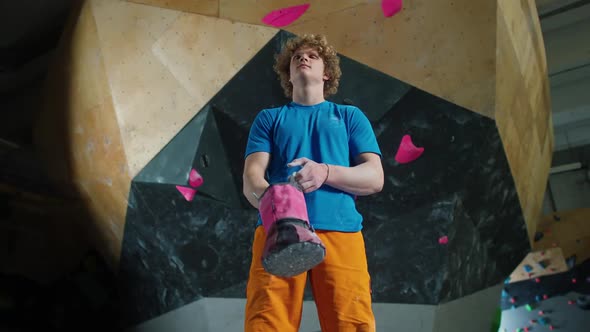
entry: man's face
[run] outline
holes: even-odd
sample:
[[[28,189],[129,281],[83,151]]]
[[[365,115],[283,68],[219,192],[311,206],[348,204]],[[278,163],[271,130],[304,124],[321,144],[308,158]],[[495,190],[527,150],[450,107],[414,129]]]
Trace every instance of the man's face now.
[[[305,46],[295,51],[291,59],[290,70],[290,80],[295,86],[298,82],[315,83],[319,83],[328,79],[324,72],[324,64],[323,60],[319,55],[317,51],[309,47],[305,47]]]

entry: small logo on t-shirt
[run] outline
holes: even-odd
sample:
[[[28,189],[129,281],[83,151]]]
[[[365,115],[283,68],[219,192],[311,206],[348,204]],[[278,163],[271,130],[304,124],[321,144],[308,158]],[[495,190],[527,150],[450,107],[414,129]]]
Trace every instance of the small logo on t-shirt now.
[[[334,128],[335,127],[339,127],[343,126],[343,121],[339,114],[330,114],[328,117],[327,126],[330,127]]]

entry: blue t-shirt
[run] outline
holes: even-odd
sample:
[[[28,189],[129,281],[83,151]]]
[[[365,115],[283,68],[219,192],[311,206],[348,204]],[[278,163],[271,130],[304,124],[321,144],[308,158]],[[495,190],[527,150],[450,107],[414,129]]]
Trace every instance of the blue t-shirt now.
[[[308,106],[291,102],[281,107],[262,110],[255,119],[251,127],[246,149],[245,157],[254,152],[270,152],[270,161],[266,173],[266,179],[270,184],[288,181],[288,176],[302,167],[287,167],[288,163],[297,158],[305,157],[316,162],[349,167],[354,166],[355,157],[361,153],[370,152],[382,155],[369,120],[360,109],[354,106],[336,104],[328,101],[324,101],[318,104]],[[323,184],[317,191],[305,194],[309,220],[315,229],[349,232],[355,232],[362,229],[362,217],[356,208],[353,195]],[[259,216],[257,226],[262,224]]]

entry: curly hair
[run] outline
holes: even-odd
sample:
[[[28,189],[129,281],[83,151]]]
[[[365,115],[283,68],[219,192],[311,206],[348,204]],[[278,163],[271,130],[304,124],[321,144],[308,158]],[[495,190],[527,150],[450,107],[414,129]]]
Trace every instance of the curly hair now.
[[[329,79],[324,82],[324,98],[337,93],[340,78],[342,74],[340,67],[340,60],[334,48],[328,44],[326,37],[324,35],[306,34],[305,35],[288,40],[280,53],[275,55],[275,65],[272,67],[277,74],[286,97],[292,97],[293,87],[292,83],[289,81],[290,77],[290,63],[294,52],[303,47],[309,47],[317,51],[324,62],[324,71]]]

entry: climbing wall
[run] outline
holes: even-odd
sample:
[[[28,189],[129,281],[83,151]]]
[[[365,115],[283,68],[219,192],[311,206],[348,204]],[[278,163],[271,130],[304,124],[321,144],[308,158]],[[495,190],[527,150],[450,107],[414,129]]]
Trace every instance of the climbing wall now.
[[[158,0],[131,0],[133,2],[220,18],[221,19],[261,26],[272,26],[272,17],[264,23],[263,19],[275,11],[281,11],[287,18],[274,22],[277,27],[294,34],[313,33],[325,34],[340,53],[382,72],[478,113],[493,118],[495,111],[495,85],[496,5],[494,1],[476,2],[464,0],[430,2],[421,0],[403,2],[403,10],[396,11],[395,4],[402,1],[383,1],[391,4],[384,10],[380,1],[355,0],[333,1],[313,0],[305,2],[286,0],[245,0],[241,1],[221,0],[214,1]],[[294,11],[290,16],[288,10]]]
[[[175,0],[130,0],[140,3],[257,25],[270,26],[277,15],[282,18],[273,23],[278,27],[295,34],[312,33],[325,33],[340,53],[380,71],[463,107],[496,120],[517,188],[531,244],[540,217],[544,190],[551,162],[553,141],[546,59],[540,25],[534,0],[513,1],[505,0],[478,2],[464,0],[432,2],[418,0],[402,2],[398,0],[384,1],[351,0],[343,1],[310,1],[304,4],[284,0],[208,1],[196,5],[193,1]]]
[[[533,0],[514,1],[510,0],[498,0],[498,7],[496,41],[497,48],[496,65],[496,92],[495,117],[516,185],[527,226],[530,242],[533,243],[533,238],[542,214],[542,205],[553,152],[553,129],[551,113],[551,106],[545,50],[537,11]]]
[[[590,208],[581,208],[576,210],[560,211],[544,216],[540,222],[535,235],[535,240],[533,245],[533,249],[540,250],[554,248],[559,248],[563,251],[563,255],[566,260],[571,260],[578,264],[590,259],[590,222]]]
[[[36,142],[52,180],[70,194],[81,197],[92,219],[90,221],[84,214],[77,219],[92,241],[93,246],[99,250],[114,268],[120,254],[131,175],[117,111],[104,62],[104,52],[101,46],[90,2],[75,8],[62,36],[55,61],[50,68],[43,98],[44,111],[39,113],[34,134]]]
[[[525,255],[529,247],[518,200],[498,132],[493,121],[342,56],[341,69],[356,80],[342,80],[338,93],[330,99],[336,102],[354,104],[364,111],[372,124],[383,154],[383,162],[386,179],[383,191],[378,195],[358,198],[357,207],[365,218],[364,231],[372,282],[373,297],[376,302],[425,304],[434,305],[455,300],[499,283]],[[256,54],[132,180],[121,261],[121,278],[126,283],[121,287],[129,300],[127,316],[139,322],[172,310],[183,304],[205,297],[243,297],[249,268],[250,246],[257,215],[241,194],[244,150],[249,128],[259,110],[287,103],[272,70],[273,56],[284,41],[293,36],[286,32],[280,32]],[[197,186],[190,183],[191,169],[205,180]],[[261,96],[256,91],[275,91]],[[144,303],[140,308],[131,304]]]
[[[567,271],[516,282],[506,281],[502,291],[501,301],[502,315],[502,321],[499,331],[559,331],[570,332],[587,331],[590,324],[590,259],[580,264],[572,267]]]
[[[497,7],[495,3],[407,1],[402,7],[399,1],[313,1],[300,7],[290,1],[145,1],[141,3],[111,0],[85,1],[72,15],[48,80],[45,108],[37,132],[38,141],[54,179],[85,199],[94,220],[85,221],[94,244],[119,272],[126,326],[137,324],[206,298],[243,298],[256,213],[241,195],[242,156],[249,127],[258,111],[287,103],[272,68],[273,56],[290,36],[307,32],[324,33],[340,53],[344,73],[338,94],[329,100],[359,107],[371,121],[384,157],[385,187],[380,194],[358,199],[358,208],[365,218],[364,230],[375,302],[434,306],[459,302],[443,316],[471,306],[465,298],[498,285],[526,255],[535,223],[538,187],[524,185],[531,175],[521,170],[538,162],[534,181],[545,182],[549,162],[543,149],[520,162],[513,158],[520,149],[531,150],[553,141],[550,131],[542,139],[516,144],[508,126],[529,124],[532,114],[519,112],[500,82],[522,82],[519,95],[532,98],[543,94],[543,86],[528,84],[544,67],[543,57],[527,62],[540,66],[521,73],[519,63],[510,60],[517,70],[509,72],[500,67],[501,54],[510,53],[518,43],[500,43],[500,35],[529,42],[539,39],[532,31],[500,29],[497,8],[517,16],[533,14],[531,7]],[[536,116],[537,136],[550,120]],[[524,125],[516,133],[529,132]]]

